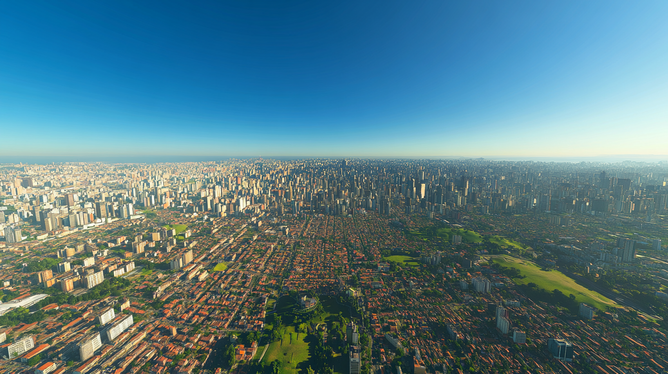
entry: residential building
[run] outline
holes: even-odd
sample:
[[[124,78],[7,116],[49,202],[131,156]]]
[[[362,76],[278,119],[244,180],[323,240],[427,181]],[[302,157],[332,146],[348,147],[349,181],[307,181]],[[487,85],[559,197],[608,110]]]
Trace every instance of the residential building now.
[[[131,326],[133,325],[133,315],[129,315],[124,317],[113,323],[110,327],[106,329],[106,334],[109,341],[112,341]]]
[[[85,361],[91,358],[95,353],[102,345],[100,333],[95,333],[82,339],[80,343],[78,344],[80,361]]]

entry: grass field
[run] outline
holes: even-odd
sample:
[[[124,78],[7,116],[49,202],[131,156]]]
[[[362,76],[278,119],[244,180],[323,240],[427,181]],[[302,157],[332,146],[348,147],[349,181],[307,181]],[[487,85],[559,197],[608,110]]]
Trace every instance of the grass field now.
[[[309,344],[303,340],[308,335],[304,333],[297,334],[292,326],[287,326],[283,339],[271,343],[263,359],[264,364],[268,364],[275,360],[281,361],[281,373],[299,373],[298,364],[309,359]],[[292,343],[289,335],[292,334]]]
[[[213,271],[225,271],[227,268],[227,264],[224,262],[220,262],[222,263],[218,263],[214,268]]]
[[[490,237],[490,242],[493,243],[498,244],[500,247],[505,249],[510,248],[514,248],[518,250],[522,250],[526,249],[526,247],[520,243],[510,239],[500,236],[497,235]]]
[[[448,243],[451,242],[453,234],[462,236],[462,241],[465,243],[477,243],[482,242],[483,239],[481,235],[474,231],[463,229],[444,227],[439,227],[433,226],[431,227],[424,228],[419,231],[412,231],[408,232],[409,235],[423,240],[427,240],[437,238],[442,240]]]
[[[187,226],[182,224],[177,224],[175,225],[167,225],[163,227],[167,228],[171,228],[175,229],[177,235],[187,230]]]
[[[515,268],[519,270],[524,277],[515,279],[514,280],[516,284],[523,284],[534,283],[539,287],[549,291],[559,289],[563,294],[568,295],[573,294],[578,302],[584,302],[601,310],[606,310],[608,306],[619,307],[617,303],[605,297],[578,284],[572,279],[557,270],[553,270],[545,271],[532,262],[514,257],[502,255],[503,256],[493,256],[492,260],[502,266]]]
[[[413,257],[402,255],[395,255],[393,256],[385,257],[385,260],[393,262],[395,262],[403,264],[410,266],[416,266],[420,265],[415,261]]]

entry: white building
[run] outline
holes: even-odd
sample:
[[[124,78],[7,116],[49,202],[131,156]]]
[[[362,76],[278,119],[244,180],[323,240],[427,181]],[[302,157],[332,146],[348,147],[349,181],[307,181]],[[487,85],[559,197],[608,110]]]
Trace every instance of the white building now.
[[[8,353],[8,357],[11,359],[21,355],[26,352],[34,348],[34,340],[32,336],[29,336],[15,342],[7,347]]]
[[[85,267],[89,267],[94,265],[95,263],[95,258],[93,257],[88,257],[83,260],[83,266]]]
[[[21,229],[19,227],[11,226],[7,226],[4,230],[5,239],[7,243],[17,243],[21,241],[22,239]]]
[[[102,345],[100,333],[96,333],[85,338],[78,344],[79,350],[80,361],[85,361],[92,357],[94,354]]]
[[[472,279],[472,284],[475,291],[483,293],[490,293],[491,291],[491,283],[487,278],[483,277],[477,277]]]
[[[115,312],[113,308],[109,307],[100,314],[98,318],[99,324],[102,326],[104,326],[115,318]]]
[[[84,286],[85,286],[89,289],[90,289],[100,284],[104,281],[104,276],[102,271],[88,275],[84,277]]]
[[[129,315],[116,322],[110,327],[106,330],[106,334],[109,341],[113,341],[115,339],[123,332],[133,325],[133,316]]]

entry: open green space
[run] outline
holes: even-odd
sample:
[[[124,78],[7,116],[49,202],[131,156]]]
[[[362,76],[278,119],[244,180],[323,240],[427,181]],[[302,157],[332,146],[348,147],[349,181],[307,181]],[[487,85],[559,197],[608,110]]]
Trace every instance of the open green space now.
[[[224,262],[220,262],[222,263],[218,263],[214,268],[213,271],[225,271],[227,268],[227,264]]]
[[[453,235],[460,235],[462,238],[462,242],[467,243],[477,243],[482,242],[483,239],[481,235],[474,231],[458,228],[454,228],[442,226],[429,226],[416,231],[408,231],[408,236],[418,239],[427,240],[432,240],[437,239],[445,242],[450,243]]]
[[[402,255],[395,255],[386,257],[385,256],[385,260],[398,263],[404,264],[410,266],[418,266],[419,264],[413,257]]]
[[[294,326],[287,326],[281,340],[274,341],[269,346],[263,360],[264,364],[268,364],[275,360],[279,361],[281,365],[281,373],[297,373],[301,370],[298,367],[299,364],[309,359],[309,343],[303,340],[307,337],[307,333],[296,333]]]
[[[564,295],[574,295],[577,302],[583,302],[588,304],[601,310],[605,310],[609,307],[619,307],[619,305],[613,301],[594,291],[588,289],[578,284],[571,278],[556,270],[544,270],[531,261],[526,260],[504,255],[499,256],[492,256],[492,260],[496,263],[504,267],[514,268],[520,271],[521,276],[512,279],[517,285],[526,285],[532,283],[543,289],[550,291],[557,289],[561,291]]]
[[[322,314],[323,320],[327,320],[328,317],[333,316],[338,316],[339,312],[344,318],[350,318],[350,309],[345,305],[339,304],[336,299],[337,298],[324,296],[320,298],[324,313]]]
[[[491,243],[498,244],[501,248],[506,249],[512,249],[523,250],[527,247],[520,243],[502,236],[495,235],[488,238]]]
[[[165,225],[164,227],[168,229],[173,228],[176,232],[176,234],[179,234],[187,230],[187,225],[180,224],[176,224],[174,225]]]

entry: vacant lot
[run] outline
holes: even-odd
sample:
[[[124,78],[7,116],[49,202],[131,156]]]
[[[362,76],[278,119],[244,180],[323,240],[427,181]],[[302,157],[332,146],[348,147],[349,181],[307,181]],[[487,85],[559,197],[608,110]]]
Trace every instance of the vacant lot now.
[[[534,263],[530,261],[509,256],[503,255],[501,256],[492,256],[493,261],[505,267],[510,267],[518,269],[524,277],[514,279],[515,284],[525,284],[534,283],[539,287],[549,291],[559,289],[563,294],[568,295],[573,294],[578,302],[584,302],[601,310],[606,310],[607,306],[620,307],[617,303],[605,297],[578,284],[572,279],[557,270],[551,270],[547,271],[543,270]]]

